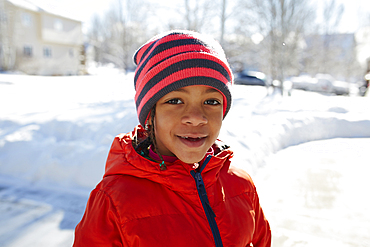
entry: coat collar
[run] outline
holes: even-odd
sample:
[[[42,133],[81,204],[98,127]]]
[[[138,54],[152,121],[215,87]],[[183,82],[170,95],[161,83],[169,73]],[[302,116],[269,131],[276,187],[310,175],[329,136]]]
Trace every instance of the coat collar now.
[[[145,137],[144,129],[139,125],[130,133],[118,135],[114,140],[110,150],[106,164],[105,173],[104,177],[115,175],[128,175],[150,180],[154,182],[159,183],[171,189],[172,190],[185,192],[194,191],[196,185],[192,182],[193,178],[190,173],[191,171],[196,169],[197,167],[191,164],[187,164],[178,159],[176,161],[167,165],[167,170],[161,171],[158,163],[150,160],[137,153],[133,145],[136,140]],[[215,143],[213,147],[216,153],[210,160],[202,172],[203,179],[207,187],[211,185],[217,180],[220,170],[225,164],[229,166],[229,159],[234,155],[230,149],[221,150]]]

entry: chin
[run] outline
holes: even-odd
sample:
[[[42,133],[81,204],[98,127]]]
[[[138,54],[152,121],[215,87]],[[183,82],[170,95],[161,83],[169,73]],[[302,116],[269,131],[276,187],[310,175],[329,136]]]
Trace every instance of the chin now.
[[[181,161],[185,163],[192,164],[200,162],[204,157],[206,153],[202,154],[204,155],[195,154],[197,155],[186,155],[185,157],[180,155],[181,156],[177,156]]]

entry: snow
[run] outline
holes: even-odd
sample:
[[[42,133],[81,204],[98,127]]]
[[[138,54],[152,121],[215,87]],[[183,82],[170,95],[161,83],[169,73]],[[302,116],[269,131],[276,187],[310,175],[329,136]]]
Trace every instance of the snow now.
[[[94,76],[46,77],[0,74],[0,246],[71,246],[74,228],[82,216],[89,193],[102,178],[106,157],[114,136],[120,133],[131,131],[138,122],[134,102],[133,74],[127,74],[96,71]],[[262,204],[273,228],[275,246],[297,246],[300,240],[301,246],[313,246],[311,240],[321,242],[320,246],[328,240],[322,234],[335,234],[327,230],[317,235],[313,229],[319,225],[335,228],[335,222],[347,225],[345,229],[350,229],[348,223],[359,216],[369,203],[363,199],[355,197],[351,192],[357,188],[369,170],[365,165],[370,161],[363,153],[370,149],[370,124],[369,97],[333,96],[294,90],[291,97],[282,97],[278,91],[267,90],[262,87],[235,85],[233,89],[233,104],[220,132],[220,139],[232,146],[235,153],[234,164],[248,171],[255,180]],[[331,222],[335,214],[323,208],[312,210],[299,192],[313,186],[306,174],[319,174],[321,179],[329,169],[333,175],[329,179],[346,189],[333,205],[346,218]],[[361,218],[357,226],[360,232],[352,236],[369,236],[368,217]],[[349,208],[348,197],[359,205],[353,212],[345,212],[345,207]],[[336,242],[336,246],[351,246],[348,241],[355,241],[343,237]],[[308,233],[296,226],[302,221],[312,229]],[[338,158],[344,161],[334,168],[329,165]],[[327,159],[321,155],[332,153]],[[293,187],[300,182],[301,187]],[[346,202],[341,206],[338,202]],[[363,241],[370,241],[363,237]]]
[[[22,8],[37,12],[38,10],[39,12],[39,7],[38,7],[35,5],[29,2],[22,0],[7,0],[11,3]]]
[[[368,177],[370,170],[368,152],[370,145],[370,138],[336,138],[322,141],[314,141],[295,146],[289,147],[268,158],[268,166],[261,169],[255,177],[255,181],[260,195],[260,200],[274,233],[274,246],[370,246],[370,217],[369,213],[370,207],[370,199],[367,195],[370,184]]]

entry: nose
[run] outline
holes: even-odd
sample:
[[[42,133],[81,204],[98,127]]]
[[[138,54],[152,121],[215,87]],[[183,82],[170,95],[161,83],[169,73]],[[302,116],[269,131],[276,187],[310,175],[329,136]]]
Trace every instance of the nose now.
[[[202,107],[196,105],[192,105],[192,106],[187,107],[182,118],[182,122],[183,124],[196,126],[203,125],[208,123],[208,120],[202,109]]]

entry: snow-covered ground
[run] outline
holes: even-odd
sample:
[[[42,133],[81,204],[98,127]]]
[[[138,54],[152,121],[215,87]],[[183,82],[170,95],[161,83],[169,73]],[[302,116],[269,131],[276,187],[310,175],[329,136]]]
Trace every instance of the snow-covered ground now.
[[[370,187],[368,176],[370,172],[369,150],[370,146],[370,138],[336,138],[327,140],[315,141],[289,147],[276,153],[267,159],[267,165],[258,172],[254,178],[260,195],[260,200],[267,217],[270,222],[273,233],[274,247],[287,246],[343,247],[370,246],[370,199],[367,195]]]
[[[366,208],[369,213],[369,202],[362,191],[367,183],[365,174],[369,174],[369,155],[360,155],[370,149],[370,97],[354,97],[330,96],[294,90],[291,97],[283,97],[278,93],[265,90],[261,87],[238,86],[233,87],[233,106],[222,127],[220,138],[235,150],[234,164],[247,170],[255,179],[263,207],[273,227],[274,246],[332,246],[326,240],[348,233],[345,237],[336,239],[335,246],[370,246],[370,229],[368,214],[362,213]],[[46,77],[0,74],[0,246],[71,246],[74,227],[81,219],[89,192],[102,178],[106,157],[115,134],[130,131],[138,123],[133,98],[134,92],[132,74],[125,75],[117,73],[91,76],[71,77]],[[345,225],[342,230],[330,231],[339,224]],[[337,165],[329,165],[338,158],[343,162]],[[333,197],[329,189],[342,196]],[[323,199],[320,207],[314,203]],[[322,158],[323,154],[330,154],[329,158]],[[348,200],[360,205],[354,207]],[[358,228],[349,227],[350,222]],[[354,210],[350,214],[346,209]]]

